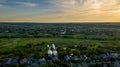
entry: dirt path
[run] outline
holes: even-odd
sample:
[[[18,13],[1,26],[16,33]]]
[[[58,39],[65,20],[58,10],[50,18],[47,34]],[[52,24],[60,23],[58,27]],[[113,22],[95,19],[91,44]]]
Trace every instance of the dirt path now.
[[[0,48],[7,46],[9,46],[13,44],[15,44],[21,39],[19,38],[18,38],[14,40],[10,43],[0,46]]]

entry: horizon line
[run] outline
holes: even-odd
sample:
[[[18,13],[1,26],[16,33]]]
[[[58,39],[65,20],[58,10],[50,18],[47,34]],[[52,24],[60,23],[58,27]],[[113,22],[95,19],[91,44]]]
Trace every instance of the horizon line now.
[[[110,22],[106,21],[105,22],[99,21],[92,21],[94,22],[90,21],[84,21],[76,22],[72,21],[68,22],[61,21],[61,22],[60,21],[56,22],[50,22],[52,21],[48,22],[50,21],[45,22],[39,21],[41,22],[32,22],[34,21],[30,22],[31,21],[26,22],[22,21],[24,22],[20,21],[21,22],[17,21],[15,22],[16,21],[10,22],[12,21],[8,22],[4,22],[0,21],[0,23],[115,23],[120,23],[120,22],[112,22],[114,21]]]

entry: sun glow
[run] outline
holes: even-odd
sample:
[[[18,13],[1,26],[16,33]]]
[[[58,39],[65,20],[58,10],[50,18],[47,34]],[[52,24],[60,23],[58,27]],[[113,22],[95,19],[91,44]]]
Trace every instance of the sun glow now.
[[[23,9],[24,12],[20,11],[21,12],[17,11],[17,9],[20,10],[14,7],[15,9],[9,7],[9,10],[8,10],[8,6],[7,9],[3,4],[0,4],[1,5],[3,5],[0,8],[1,8],[5,7],[2,11],[1,14],[3,16],[0,16],[0,21],[30,21],[28,22],[32,21],[33,23],[33,21],[38,22],[42,21],[46,22],[50,21],[48,22],[57,22],[55,21],[62,22],[70,22],[74,21],[74,22],[78,21],[76,22],[83,21],[91,21],[89,22],[94,21],[92,22],[97,21],[104,21],[102,22],[106,21],[111,22],[115,21],[119,22],[120,21],[119,16],[120,18],[120,3],[119,5],[120,1],[118,0],[51,0],[47,1],[44,1],[50,4],[48,7],[46,4],[42,5],[42,7],[38,5],[42,4],[41,3],[23,2],[14,2],[20,5],[21,4],[23,4],[21,10],[20,8],[21,11]],[[5,12],[7,11],[3,11],[5,10],[9,11],[10,12],[6,13]],[[14,12],[16,13],[12,13],[12,10],[15,10]],[[23,6],[27,6],[28,7],[23,7]],[[42,8],[37,8],[40,7]],[[35,9],[36,8],[38,9]],[[9,16],[11,17],[8,17]]]

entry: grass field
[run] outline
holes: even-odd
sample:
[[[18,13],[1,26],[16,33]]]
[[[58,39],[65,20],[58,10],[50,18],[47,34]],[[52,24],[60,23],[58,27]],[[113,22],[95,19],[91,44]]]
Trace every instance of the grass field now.
[[[119,47],[120,49],[120,42],[119,40],[115,41],[117,40],[91,40],[81,39],[65,38],[1,38],[0,41],[0,59],[3,59],[7,57],[15,57],[13,56],[17,57],[16,56],[22,57],[26,56],[24,57],[28,57],[34,54],[36,55],[34,56],[46,56],[47,52],[46,48],[45,48],[47,44],[51,44],[53,43],[58,47],[63,47],[61,48],[65,47],[69,48],[74,49],[73,45],[74,46],[75,45],[80,45],[80,47],[75,49],[77,49],[74,51],[78,52],[77,51],[81,53],[81,54],[84,53],[89,57],[87,58],[93,58],[94,55],[91,54],[96,54],[98,53],[99,55],[99,51],[96,50],[100,50],[102,52],[106,52],[104,53],[111,52],[115,53],[117,52],[119,53],[120,52]],[[24,47],[24,49],[21,48],[21,46],[25,46],[31,43],[33,45],[35,45],[31,47],[33,48],[29,47],[31,48],[27,47],[29,48]],[[66,52],[64,51],[60,51],[59,49],[58,54],[59,52],[59,56],[63,55]],[[38,48],[36,48],[36,44],[38,44],[42,43],[43,42],[46,44],[42,45],[39,46],[41,47]],[[102,48],[98,46],[103,46],[103,48]],[[81,50],[80,48],[81,47],[83,48]],[[39,49],[40,48],[41,50],[40,52]],[[83,47],[84,45],[86,48]],[[99,64],[98,62],[99,66],[101,63]],[[113,65],[112,63],[111,67]],[[26,49],[25,51],[23,50]],[[63,54],[60,53],[62,52]],[[94,65],[97,63],[93,64]],[[70,47],[72,46],[72,48]],[[35,50],[34,48],[35,46]],[[72,52],[74,52],[73,50]],[[0,62],[2,62],[1,60]],[[40,54],[37,54],[38,53]]]
[[[30,43],[35,44],[40,43],[44,41],[46,45],[52,43],[54,43],[58,46],[75,45],[88,45],[86,44],[90,45],[94,45],[98,46],[99,45],[108,46],[113,45],[111,46],[115,45],[113,46],[119,46],[120,42],[120,40],[119,42],[118,40],[116,45],[116,41],[104,40],[106,41],[100,40],[86,40],[76,39],[72,39],[68,38],[70,39],[64,38],[10,38],[12,39],[5,38],[1,38],[0,41],[0,52],[7,52],[12,50],[16,48],[16,47],[28,45],[26,44]]]

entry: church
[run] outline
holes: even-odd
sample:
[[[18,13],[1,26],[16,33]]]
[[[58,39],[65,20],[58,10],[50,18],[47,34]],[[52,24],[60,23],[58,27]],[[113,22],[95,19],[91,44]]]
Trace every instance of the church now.
[[[58,53],[56,49],[55,44],[50,45],[52,46],[48,45],[47,44],[48,52],[48,57],[57,57],[58,55]]]

